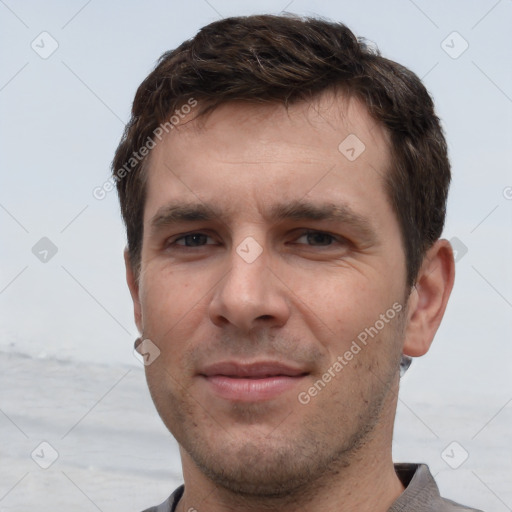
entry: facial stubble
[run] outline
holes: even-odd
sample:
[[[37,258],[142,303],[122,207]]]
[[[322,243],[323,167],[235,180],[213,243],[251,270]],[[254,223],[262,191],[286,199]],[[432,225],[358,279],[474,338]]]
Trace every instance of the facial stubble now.
[[[333,390],[324,390],[311,404],[301,405],[297,402],[278,409],[270,427],[255,426],[259,418],[265,417],[265,405],[250,404],[234,406],[229,416],[216,414],[170,376],[164,366],[158,365],[148,372],[148,381],[153,399],[164,422],[198,469],[218,487],[240,498],[271,503],[293,501],[303,495],[304,501],[312,496],[311,488],[318,490],[354,463],[379,431],[379,425],[394,418],[398,385],[398,372],[406,314],[403,310],[394,320],[393,328],[386,329],[373,342],[375,347],[364,347],[365,352],[374,348],[372,357],[352,360],[350,370],[353,381],[345,386],[343,379],[350,377],[344,374],[329,384]],[[303,414],[304,408],[312,408],[294,423],[294,407]],[[150,372],[165,372],[160,377],[150,376]],[[237,431],[233,433],[232,424],[238,421]],[[347,396],[348,387],[353,396]],[[377,345],[382,347],[376,354]]]

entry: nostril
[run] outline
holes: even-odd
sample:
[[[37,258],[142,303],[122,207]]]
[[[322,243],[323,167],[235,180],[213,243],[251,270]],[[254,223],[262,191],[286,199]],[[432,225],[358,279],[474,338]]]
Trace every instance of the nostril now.
[[[211,316],[210,318],[214,324],[220,327],[224,327],[231,323],[230,322],[225,316],[219,315],[217,316]]]

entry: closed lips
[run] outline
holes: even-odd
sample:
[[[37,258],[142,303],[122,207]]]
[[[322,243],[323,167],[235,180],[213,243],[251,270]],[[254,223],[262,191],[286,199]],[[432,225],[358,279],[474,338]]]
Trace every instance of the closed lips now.
[[[229,362],[224,362],[211,365],[199,372],[199,374],[206,377],[221,376],[238,379],[262,379],[281,376],[284,377],[301,377],[309,373],[302,369],[284,365],[280,363],[266,362],[260,362],[248,364]]]

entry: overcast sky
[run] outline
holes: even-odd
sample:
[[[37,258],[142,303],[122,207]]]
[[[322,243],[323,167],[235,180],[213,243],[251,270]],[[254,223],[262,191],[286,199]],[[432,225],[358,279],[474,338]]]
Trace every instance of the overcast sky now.
[[[289,12],[322,16],[346,23],[355,33],[376,43],[384,55],[403,64],[421,76],[435,101],[446,132],[454,171],[445,235],[460,247],[456,284],[445,319],[430,353],[420,361],[415,361],[409,377],[410,386],[429,400],[438,396],[465,397],[469,383],[474,397],[493,396],[498,402],[511,398],[512,324],[512,193],[511,152],[512,134],[511,1],[375,1],[247,1],[209,0],[128,2],[114,1],[5,1],[0,2],[1,63],[0,74],[1,185],[0,190],[0,221],[2,241],[0,277],[1,338],[0,350],[26,353],[32,356],[114,363],[137,364],[131,351],[136,334],[122,260],[125,239],[115,192],[98,201],[91,192],[108,179],[110,162],[128,116],[135,91],[161,54],[194,35],[200,27],[221,17],[244,14]]]

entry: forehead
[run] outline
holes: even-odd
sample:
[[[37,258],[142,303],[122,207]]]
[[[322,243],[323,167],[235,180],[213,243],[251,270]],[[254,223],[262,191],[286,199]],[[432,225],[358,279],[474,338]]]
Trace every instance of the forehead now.
[[[262,211],[273,202],[294,201],[306,198],[331,200],[342,199],[344,203],[363,203],[372,195],[377,204],[384,199],[384,177],[390,162],[389,141],[386,131],[372,119],[364,105],[355,98],[347,98],[339,93],[328,92],[308,102],[300,102],[287,106],[275,103],[265,104],[239,101],[222,104],[205,116],[196,117],[194,110],[153,148],[149,161],[145,220],[154,215],[155,209],[167,202],[184,198],[190,201],[216,202],[218,206],[239,216],[254,209]]]

